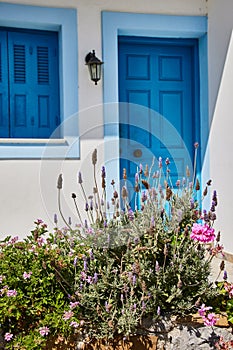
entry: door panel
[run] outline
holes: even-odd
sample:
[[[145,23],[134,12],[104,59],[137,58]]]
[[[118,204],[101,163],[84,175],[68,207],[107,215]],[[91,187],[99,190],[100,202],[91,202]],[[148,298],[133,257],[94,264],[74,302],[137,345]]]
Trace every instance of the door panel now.
[[[185,176],[185,169],[187,165],[192,169],[192,161],[196,113],[195,106],[196,100],[195,93],[194,67],[196,60],[197,40],[163,40],[123,37],[119,37],[119,87],[120,115],[120,167],[121,171],[120,178],[122,178],[123,168],[127,169],[129,183],[127,187],[134,187],[134,176],[140,163],[150,165],[154,156],[157,160],[160,156],[165,160],[168,156],[171,162],[170,166],[173,184],[180,177]]]

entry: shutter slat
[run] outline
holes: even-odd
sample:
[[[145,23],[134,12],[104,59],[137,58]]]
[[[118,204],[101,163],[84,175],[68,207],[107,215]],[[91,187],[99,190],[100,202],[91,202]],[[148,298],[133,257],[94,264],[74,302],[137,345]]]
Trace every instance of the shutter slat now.
[[[37,74],[38,84],[49,84],[49,62],[48,47],[44,47],[38,46],[37,49]]]
[[[17,83],[26,83],[26,73],[25,46],[23,45],[16,45],[15,43],[14,48],[14,82]]]

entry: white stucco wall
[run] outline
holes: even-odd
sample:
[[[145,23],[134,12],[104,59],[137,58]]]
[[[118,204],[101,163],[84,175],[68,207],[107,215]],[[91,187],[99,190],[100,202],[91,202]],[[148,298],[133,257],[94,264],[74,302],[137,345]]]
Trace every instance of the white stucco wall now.
[[[212,120],[208,146],[204,165],[203,180],[206,181],[208,176],[213,179],[213,189],[216,189],[218,193],[219,204],[217,208],[217,214],[216,229],[220,230],[222,234],[222,242],[227,252],[233,252],[232,225],[232,203],[233,193],[232,182],[233,160],[232,154],[233,144],[233,124],[232,120],[233,100],[232,96],[233,86],[233,39],[231,39],[233,26],[233,2],[230,0],[210,0],[208,3],[208,16],[209,26],[208,31],[209,53],[209,103],[210,119]]]
[[[68,160],[64,161],[52,160],[5,160],[0,161],[0,177],[1,189],[0,202],[1,206],[0,213],[0,235],[13,234],[26,235],[33,226],[33,221],[37,218],[41,218],[53,227],[53,214],[57,212],[57,198],[56,183],[58,174],[62,172],[64,176],[64,190],[67,196],[68,209],[64,203],[66,213],[73,209],[70,198],[70,193],[77,191],[76,176],[80,168],[85,174],[85,186],[93,176],[87,168],[88,162],[94,147],[99,147],[99,167],[104,162],[103,131],[103,115],[102,111],[103,93],[103,79],[96,87],[89,79],[87,69],[84,63],[85,55],[94,48],[98,57],[102,59],[102,46],[101,15],[102,11],[109,11],[198,16],[208,14],[209,70],[209,101],[210,119],[212,118],[221,78],[233,22],[231,15],[233,8],[232,0],[147,0],[143,1],[139,0],[49,0],[28,0],[22,1],[14,0],[4,2],[29,5],[73,8],[78,10],[78,82],[79,124],[81,140],[80,145],[80,160]],[[222,211],[218,224],[224,223],[224,233],[227,250],[233,252],[233,248],[230,244],[230,228],[229,215],[222,206],[228,205],[231,198],[229,186],[230,172],[220,167],[216,160],[216,150],[212,145],[218,145],[219,154],[223,163],[231,166],[230,156],[229,152],[231,143],[230,134],[228,145],[221,141],[225,134],[224,125],[228,125],[229,130],[230,111],[222,107],[215,114],[214,121],[212,125],[210,144],[215,153],[211,153],[206,157],[205,170],[209,171],[221,199]],[[225,102],[218,102],[223,106]],[[82,201],[79,206],[84,206]],[[224,117],[226,124],[222,122]],[[229,83],[229,77],[226,78]]]

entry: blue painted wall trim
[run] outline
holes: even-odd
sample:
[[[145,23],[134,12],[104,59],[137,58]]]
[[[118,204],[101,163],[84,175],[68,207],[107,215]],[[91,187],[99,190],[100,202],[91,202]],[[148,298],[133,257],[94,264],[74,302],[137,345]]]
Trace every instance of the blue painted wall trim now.
[[[103,11],[102,16],[103,52],[104,70],[104,100],[106,112],[105,115],[105,139],[113,137],[117,139],[119,135],[118,125],[119,121],[118,109],[117,104],[119,100],[118,93],[118,35],[143,36],[147,37],[168,38],[199,38],[200,85],[201,89],[200,112],[200,120],[202,140],[200,140],[202,145],[206,145],[206,141],[208,136],[209,130],[206,126],[208,119],[208,77],[207,54],[207,17],[203,16],[180,16],[170,15],[148,14],[141,14],[113,12],[109,12]],[[115,108],[112,108],[112,113],[108,113],[109,108],[108,104],[115,104]],[[202,158],[205,151],[206,150],[202,149]]]
[[[0,3],[0,26],[59,31],[59,42],[60,48],[59,52],[60,70],[60,80],[61,118],[63,121],[61,128],[62,135],[65,141],[64,145],[59,147],[51,146],[51,152],[49,152],[50,145],[33,145],[33,142],[28,146],[23,145],[23,141],[17,144],[2,144],[0,139],[0,157],[8,159],[15,158],[41,158],[46,151],[46,157],[51,158],[64,158],[67,154],[69,158],[78,158],[79,156],[78,127],[77,114],[78,116],[78,58],[77,54],[78,50],[77,43],[77,11],[73,9],[20,5],[4,3]],[[69,147],[75,143],[76,147]]]

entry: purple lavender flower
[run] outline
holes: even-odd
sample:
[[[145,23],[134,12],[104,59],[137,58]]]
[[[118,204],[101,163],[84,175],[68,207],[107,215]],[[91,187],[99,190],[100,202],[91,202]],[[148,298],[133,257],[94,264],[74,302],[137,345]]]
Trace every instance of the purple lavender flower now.
[[[102,166],[102,178],[105,178],[106,176],[106,171],[104,166]]]
[[[155,227],[155,220],[153,215],[151,218],[151,228]]]
[[[80,275],[81,273],[81,280],[85,281],[87,277],[86,273],[83,271],[81,271]]]
[[[158,306],[157,311],[157,315],[160,316],[161,312],[160,306]]]
[[[82,178],[81,172],[79,172],[78,175],[78,183],[81,184],[82,184],[83,181]]]
[[[128,219],[131,221],[135,220],[134,219],[134,213],[132,209],[130,207],[128,210]]]
[[[224,270],[223,279],[226,280],[227,280],[228,277],[227,272],[228,271]]]
[[[77,264],[77,258],[78,260],[77,255],[74,259],[73,265],[76,266]]]
[[[192,197],[190,200],[190,209],[194,209],[194,200]]]
[[[54,223],[57,224],[58,222],[57,214],[54,214]]]
[[[142,301],[142,310],[145,310],[146,309],[146,305],[144,301]]]
[[[84,260],[84,271],[86,272],[88,268],[87,260]]]
[[[90,248],[89,253],[90,260],[94,260],[94,256],[92,248],[91,250]]]
[[[106,300],[105,304],[105,308],[107,313],[111,312],[110,311],[111,306]]]
[[[92,212],[93,208],[93,200],[91,198],[90,203],[90,209]]]
[[[98,275],[95,271],[93,279],[93,282],[95,285],[98,281]]]
[[[146,191],[143,191],[142,193],[142,197],[141,198],[142,202],[145,202],[147,200],[147,196]]]
[[[139,181],[139,174],[137,172],[135,175],[135,182],[138,183]]]
[[[133,275],[132,278],[132,284],[135,285],[136,283],[136,275]]]

